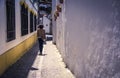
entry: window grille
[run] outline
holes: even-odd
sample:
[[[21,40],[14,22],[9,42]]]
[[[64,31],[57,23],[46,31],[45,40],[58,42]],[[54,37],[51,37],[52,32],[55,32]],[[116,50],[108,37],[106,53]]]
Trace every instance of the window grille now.
[[[33,14],[34,13],[30,12],[30,32],[33,32]]]
[[[15,0],[6,0],[6,9],[7,23],[7,42],[8,42],[15,39]]]
[[[34,14],[34,26],[36,31],[36,23],[37,25],[36,20],[36,16]]]
[[[26,7],[25,9],[25,5],[21,5],[21,35],[23,36],[27,34],[28,34],[28,8]]]

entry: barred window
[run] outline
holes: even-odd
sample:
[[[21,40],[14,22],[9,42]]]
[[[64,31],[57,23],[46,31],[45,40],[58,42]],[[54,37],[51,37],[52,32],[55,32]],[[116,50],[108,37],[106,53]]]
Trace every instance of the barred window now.
[[[33,32],[33,14],[34,13],[30,12],[30,32]]]
[[[15,39],[15,0],[6,0],[6,9],[7,23],[7,42],[8,42]]]
[[[21,5],[21,35],[23,36],[27,34],[28,34],[28,8],[26,7],[25,9],[25,5]]]
[[[34,27],[36,31],[36,26],[37,24],[36,20],[36,16],[34,14]]]

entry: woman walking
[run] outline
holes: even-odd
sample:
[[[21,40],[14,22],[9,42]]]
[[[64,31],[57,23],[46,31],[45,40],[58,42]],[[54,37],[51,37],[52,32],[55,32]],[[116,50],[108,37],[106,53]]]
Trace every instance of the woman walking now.
[[[46,42],[45,30],[42,28],[45,26],[42,25],[40,25],[38,26],[37,35],[39,43],[40,55],[42,55],[43,48],[43,44],[45,40]]]

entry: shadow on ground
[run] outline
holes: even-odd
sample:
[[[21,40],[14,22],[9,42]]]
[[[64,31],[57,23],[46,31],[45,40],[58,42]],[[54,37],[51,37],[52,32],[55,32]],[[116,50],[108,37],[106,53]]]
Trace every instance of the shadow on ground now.
[[[22,56],[20,60],[19,60],[14,64],[10,67],[8,69],[0,78],[27,78],[28,74],[30,70],[35,71],[39,69],[32,67],[33,64],[37,56],[39,48],[38,47],[38,43],[36,43],[26,54]]]
[[[38,49],[39,51],[38,44],[39,46],[38,42],[25,54],[14,64],[6,70],[6,71],[0,78],[27,78],[29,73],[29,71],[32,71],[30,70],[34,71],[39,70],[39,69],[32,67],[32,66],[35,61],[38,54]],[[48,37],[47,35],[47,41],[51,41],[52,39],[52,37],[50,36]],[[40,56],[45,56],[48,54],[43,54]]]

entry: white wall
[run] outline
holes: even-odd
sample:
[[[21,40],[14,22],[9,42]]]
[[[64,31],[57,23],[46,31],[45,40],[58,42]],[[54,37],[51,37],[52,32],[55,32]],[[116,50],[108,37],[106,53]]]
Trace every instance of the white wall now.
[[[0,54],[4,51],[6,39],[6,35],[5,37],[6,31],[5,33],[6,29],[6,12],[5,7],[6,9],[5,2],[4,0],[0,0],[0,8],[1,6],[0,11],[0,31],[1,35],[0,42]]]
[[[52,26],[53,38],[53,43],[56,43],[56,21],[54,21],[54,13],[56,9],[56,4],[57,0],[52,0]]]
[[[44,28],[46,33],[50,33],[50,20],[45,16],[43,16],[43,22]]]
[[[0,8],[1,6],[0,11],[1,9],[0,14],[0,31],[1,35],[0,42],[0,56],[2,54],[13,47],[17,45],[23,41],[28,38],[36,32],[31,33],[27,34],[29,35],[21,36],[21,19],[20,16],[21,18],[20,13],[20,0],[15,0],[15,16],[16,22],[15,20],[16,32],[16,39],[9,42],[6,42],[6,32],[7,34],[6,30],[6,26],[7,28],[6,23],[6,2],[5,1],[7,0],[0,0]],[[30,6],[28,7],[34,10],[34,12],[36,12],[29,1],[29,0],[26,1],[26,3]],[[29,23],[28,25],[30,25]],[[29,27],[30,29],[30,26]]]
[[[67,65],[74,73],[76,77],[77,78],[120,78],[120,31],[120,1],[116,0],[69,0],[65,0],[64,4],[62,4],[62,12],[58,18],[56,22],[56,42],[57,46],[61,53]]]

